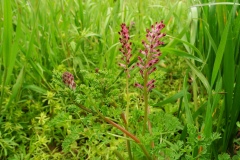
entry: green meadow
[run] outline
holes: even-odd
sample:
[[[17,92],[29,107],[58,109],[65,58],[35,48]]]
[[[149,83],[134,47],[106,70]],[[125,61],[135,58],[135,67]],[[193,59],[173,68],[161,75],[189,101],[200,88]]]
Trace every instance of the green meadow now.
[[[0,0],[0,160],[162,160],[240,160],[240,15],[240,0],[59,0]]]

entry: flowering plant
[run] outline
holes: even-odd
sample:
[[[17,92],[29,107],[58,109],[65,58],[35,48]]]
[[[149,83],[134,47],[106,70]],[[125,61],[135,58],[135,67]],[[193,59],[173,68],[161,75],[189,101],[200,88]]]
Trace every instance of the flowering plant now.
[[[149,92],[155,87],[154,83],[156,83],[154,79],[149,80],[149,75],[153,72],[157,70],[156,65],[159,61],[159,57],[161,54],[160,49],[156,48],[164,44],[163,42],[158,40],[166,35],[165,33],[161,33],[161,31],[165,26],[162,21],[158,23],[157,22],[156,23],[156,24],[151,26],[151,30],[149,29],[146,30],[147,34],[146,35],[147,41],[142,41],[143,46],[144,44],[144,49],[139,52],[143,54],[143,57],[139,56],[138,57],[138,61],[136,65],[139,67],[141,76],[142,76],[143,80],[143,84],[137,83],[135,83],[135,86],[143,90],[144,102],[144,108],[145,106],[144,115],[143,134],[144,135],[147,127],[148,117],[149,112],[148,99]]]

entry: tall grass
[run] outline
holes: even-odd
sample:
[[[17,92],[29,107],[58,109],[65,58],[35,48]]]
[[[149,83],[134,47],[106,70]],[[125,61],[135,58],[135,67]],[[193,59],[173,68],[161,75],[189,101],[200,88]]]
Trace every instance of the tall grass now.
[[[214,136],[215,132],[221,134],[221,138],[208,147],[208,152],[211,153],[216,158],[218,153],[225,152],[227,151],[233,153],[233,140],[237,132],[237,127],[236,123],[239,119],[240,102],[238,97],[240,93],[239,82],[239,32],[240,32],[239,25],[239,1],[230,2],[223,2],[219,1],[215,3],[203,0],[198,2],[193,1],[184,5],[189,6],[188,11],[189,12],[188,17],[184,22],[186,24],[181,24],[181,20],[180,14],[175,14],[174,19],[180,23],[176,25],[178,28],[178,37],[174,36],[172,41],[163,49],[166,52],[175,54],[181,57],[187,57],[186,62],[192,71],[185,73],[190,75],[191,85],[186,84],[186,79],[185,81],[183,90],[162,102],[155,104],[157,106],[172,102],[178,98],[183,97],[182,101],[185,108],[186,120],[187,124],[193,124],[199,127],[199,132],[203,134],[204,138]],[[175,50],[174,47],[180,42],[185,46],[185,51]],[[187,99],[188,92],[185,89],[191,87],[192,89],[192,100]],[[202,146],[199,146],[193,154],[194,157],[202,151]],[[176,11],[184,9],[179,2]],[[186,129],[182,136],[182,140],[186,135]],[[208,98],[203,101],[201,99],[207,95]],[[193,102],[193,108],[189,105],[191,101]],[[179,113],[182,112],[181,105],[180,104]],[[185,78],[189,78],[187,74]]]
[[[48,93],[54,89],[50,82],[52,75],[52,70],[61,66],[62,64],[73,70],[78,77],[84,78],[78,70],[86,70],[93,71],[97,68],[102,69],[111,69],[119,72],[116,64],[118,52],[118,32],[121,23],[133,24],[132,28],[132,35],[139,33],[144,33],[146,28],[157,21],[164,19],[165,13],[159,9],[164,6],[153,6],[158,1],[146,2],[148,1],[134,3],[130,1],[116,1],[106,0],[102,1],[80,0],[73,1],[69,0],[51,1],[46,0],[42,1],[28,0],[29,1],[14,0],[16,1],[4,0],[0,2],[0,84],[1,95],[0,100],[0,115],[1,129],[7,123],[18,125],[27,124],[38,115],[33,108],[37,106],[37,103],[42,104],[42,98]],[[19,121],[15,114],[27,111],[30,116],[26,116]],[[14,138],[15,134],[11,132],[4,135],[1,140],[8,139],[10,135]],[[141,35],[134,40],[140,45],[139,39],[145,35]],[[14,147],[5,147],[9,149],[13,151]],[[137,46],[134,51],[138,53]],[[6,149],[4,154],[9,154]],[[12,138],[12,144],[16,144]]]
[[[110,69],[115,68],[118,52],[118,35],[116,31],[121,23],[124,22],[128,24],[133,23],[133,30],[132,34],[142,32],[151,24],[164,18],[164,13],[153,5],[143,2],[137,4],[125,1],[103,1],[99,2],[93,1],[39,1],[17,1],[7,2],[1,1],[3,14],[1,26],[4,31],[2,35],[2,42],[3,46],[1,50],[2,54],[2,72],[4,70],[3,78],[1,78],[3,84],[8,84],[11,76],[14,65],[26,68],[26,76],[34,80],[34,84],[25,84],[24,87],[41,93],[45,90],[51,88],[47,82],[51,76],[51,70],[59,64],[65,64],[70,67],[74,67],[75,73],[79,69],[99,68],[102,69],[106,67]],[[150,13],[147,9],[146,5],[153,8]],[[14,43],[11,43],[13,37]]]
[[[226,3],[226,2],[215,4],[208,6],[201,6],[201,19],[198,30],[198,36],[202,41],[196,44],[198,46],[204,46],[201,48],[201,53],[203,53],[203,57],[205,58],[206,64],[203,68],[203,73],[205,73],[211,85],[211,89],[215,91],[218,90],[218,83],[222,82],[222,90],[224,93],[224,99],[223,104],[218,107],[213,105],[214,97],[211,101],[212,105],[211,104],[212,109],[208,116],[206,113],[206,117],[205,124],[210,123],[209,128],[205,128],[205,130],[212,128],[212,123],[208,122],[212,119],[212,121],[217,121],[217,127],[212,129],[218,132],[223,132],[222,139],[218,140],[219,151],[226,151],[228,148],[230,152],[233,152],[233,147],[232,145],[234,136],[236,135],[237,129],[236,123],[238,120],[240,108],[239,109],[240,101],[238,97],[240,93],[239,86],[238,87],[239,81],[239,44],[240,40],[238,35],[240,31],[238,27],[240,22],[240,19],[238,15],[239,5],[238,1],[235,1],[235,3]],[[220,117],[216,116],[215,111],[219,109]],[[217,15],[217,19],[212,16]],[[214,94],[220,94],[219,92]]]
[[[239,119],[240,93],[240,73],[239,66],[240,58],[239,54],[240,40],[239,34],[240,30],[239,1],[217,1],[213,3],[208,0],[190,1],[159,0],[145,1],[105,0],[101,1],[93,0],[62,0],[56,1],[45,0],[41,1],[31,0],[26,1],[18,0],[13,1],[3,0],[0,3],[0,89],[1,93],[0,102],[0,122],[18,123],[13,117],[15,111],[19,109],[24,110],[27,103],[42,102],[42,96],[55,89],[50,83],[53,69],[60,68],[62,64],[72,71],[84,82],[84,77],[78,70],[88,70],[93,73],[97,69],[107,69],[119,73],[118,80],[123,72],[116,65],[119,58],[118,43],[120,26],[123,22],[130,26],[131,39],[133,43],[133,55],[134,59],[131,63],[136,62],[140,46],[145,33],[145,29],[156,22],[163,20],[166,25],[167,36],[170,40],[162,50],[161,60],[175,55],[180,59],[184,59],[189,68],[186,72],[178,93],[153,104],[154,108],[175,102],[180,98],[177,116],[186,125],[182,133],[181,140],[186,141],[189,125],[196,126],[196,131],[201,135],[198,139],[214,136],[216,132],[221,134],[221,138],[207,146],[209,154],[216,158],[219,153],[228,151],[233,152],[233,139],[237,131],[236,123]],[[202,150],[202,145],[195,147],[192,157],[196,157]],[[153,90],[160,98],[161,91]],[[3,136],[15,136],[8,133]],[[29,119],[22,123],[28,123]],[[31,115],[33,119],[37,116]]]
[[[216,156],[220,152],[224,152],[228,151],[233,153],[233,139],[236,134],[237,130],[236,122],[239,120],[239,109],[240,102],[238,97],[240,93],[239,86],[239,41],[239,20],[239,5],[238,1],[232,2],[223,2],[209,3],[209,1],[201,1],[201,3],[191,5],[189,11],[190,30],[185,32],[181,39],[185,46],[186,51],[190,54],[202,59],[201,63],[193,59],[192,61],[186,61],[192,71],[191,76],[192,80],[194,109],[193,112],[198,113],[198,118],[194,124],[201,126],[201,131],[205,137],[212,137],[214,132],[221,133],[222,138],[217,141],[209,147],[209,152]],[[199,101],[199,97],[204,97],[205,94],[209,95],[206,101]],[[205,116],[200,119],[199,110]],[[221,97],[224,99],[222,103]],[[208,92],[201,92],[205,90]]]

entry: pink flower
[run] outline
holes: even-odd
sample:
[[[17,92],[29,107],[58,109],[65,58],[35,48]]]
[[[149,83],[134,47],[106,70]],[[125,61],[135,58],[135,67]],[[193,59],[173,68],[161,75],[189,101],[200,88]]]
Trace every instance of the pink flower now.
[[[154,84],[155,80],[153,79],[154,80],[150,80],[147,84],[148,91],[150,91],[156,86]]]
[[[151,80],[147,83],[147,87],[151,86],[155,81],[156,80]]]
[[[76,86],[76,83],[74,81],[74,76],[69,72],[64,72],[62,76],[62,79],[65,85],[66,85],[72,89],[75,90]]]
[[[134,87],[137,87],[141,89],[143,89],[143,86],[141,84],[137,83],[133,84],[136,86]]]
[[[122,51],[123,57],[121,58],[122,62],[123,63],[119,63],[119,66],[124,68],[127,73],[129,69],[133,69],[132,68],[128,68],[129,62],[130,64],[130,59],[132,56],[131,51],[132,53],[132,49],[131,47],[132,43],[128,41],[130,40],[129,33],[129,29],[126,25],[126,24],[122,23],[124,24],[121,24],[121,30],[122,31],[118,32],[120,36],[119,40],[122,46],[121,47],[119,50],[121,53]],[[128,76],[130,76],[129,74],[128,72]]]
[[[147,34],[146,35],[146,41],[143,40],[142,43],[144,47],[144,49],[139,51],[142,53],[144,57],[145,58],[140,57],[139,55],[138,60],[139,61],[135,64],[140,68],[140,74],[142,75],[143,79],[147,78],[148,80],[149,75],[157,69],[155,65],[159,62],[159,57],[161,54],[160,49],[158,49],[156,48],[164,44],[163,42],[159,40],[161,38],[165,36],[166,35],[165,33],[161,33],[161,30],[166,26],[162,23],[164,22],[162,21],[158,23],[156,21],[155,25],[152,25],[151,28],[146,30]],[[148,88],[148,91],[150,91],[155,87],[154,82],[155,84],[155,80],[149,80],[147,84],[143,84]],[[135,84],[136,87],[140,88],[143,86],[141,85],[137,83],[138,84]]]

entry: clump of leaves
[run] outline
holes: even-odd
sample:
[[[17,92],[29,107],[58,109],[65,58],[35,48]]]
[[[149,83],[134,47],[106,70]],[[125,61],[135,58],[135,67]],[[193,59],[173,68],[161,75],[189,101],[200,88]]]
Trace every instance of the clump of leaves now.
[[[69,82],[66,86],[62,81],[62,74],[67,72],[55,70],[54,73],[51,85],[55,88],[52,99],[57,99],[64,106],[61,110],[54,110],[51,119],[48,123],[48,125],[51,129],[51,133],[53,138],[51,143],[53,143],[61,149],[66,155],[79,156],[87,158],[106,157],[112,157],[112,153],[123,140],[114,136],[109,136],[108,132],[118,135],[119,131],[105,123],[96,113],[99,111],[104,115],[115,119],[119,119],[121,111],[117,103],[121,100],[123,96],[117,88],[115,85],[119,85],[119,83],[113,84],[113,79],[111,75],[108,71],[103,71],[99,70],[96,72],[90,72],[82,69],[79,73],[85,78],[81,80],[73,79],[76,83],[75,87],[69,86]],[[104,149],[108,148],[107,153]]]

